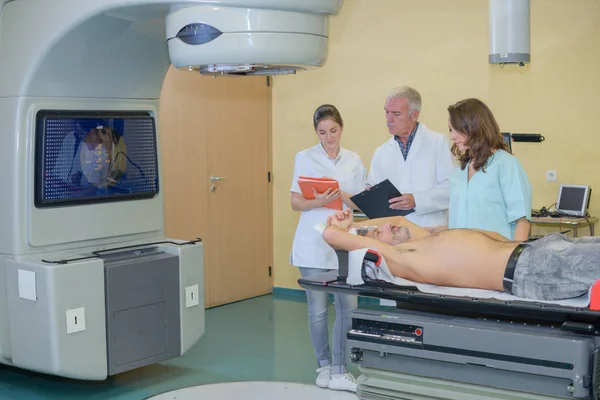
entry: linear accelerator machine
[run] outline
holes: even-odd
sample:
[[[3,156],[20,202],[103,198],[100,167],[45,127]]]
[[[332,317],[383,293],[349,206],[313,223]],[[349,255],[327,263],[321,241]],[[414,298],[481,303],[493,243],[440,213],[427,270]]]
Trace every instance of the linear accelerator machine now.
[[[326,61],[328,17],[339,12],[343,0],[0,0],[0,114],[2,142],[0,166],[0,362],[23,369],[77,379],[102,380],[108,376],[182,355],[205,333],[202,240],[184,241],[164,237],[158,110],[160,89],[170,64],[197,73],[220,75],[284,74],[321,66]]]

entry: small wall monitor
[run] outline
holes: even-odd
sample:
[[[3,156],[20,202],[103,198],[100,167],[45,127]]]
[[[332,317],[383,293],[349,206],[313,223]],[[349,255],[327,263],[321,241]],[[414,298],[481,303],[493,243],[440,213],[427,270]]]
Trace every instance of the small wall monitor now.
[[[134,200],[153,197],[159,192],[157,141],[155,122],[153,116],[146,112],[93,112],[42,110],[37,113],[35,147],[35,207],[44,207],[76,205],[112,201]]]
[[[559,213],[568,215],[581,217],[585,216],[589,207],[589,203],[591,195],[591,187],[584,185],[563,185],[560,186],[556,209]]]

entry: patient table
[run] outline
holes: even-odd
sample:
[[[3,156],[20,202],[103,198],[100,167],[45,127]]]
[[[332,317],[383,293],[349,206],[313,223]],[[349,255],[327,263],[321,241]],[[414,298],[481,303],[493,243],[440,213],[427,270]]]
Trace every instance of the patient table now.
[[[596,286],[592,290],[590,307],[573,307],[526,301],[509,301],[420,292],[416,287],[402,287],[386,282],[371,279],[366,272],[369,266],[380,261],[377,253],[367,252],[362,262],[361,272],[364,284],[348,285],[348,253],[339,251],[340,270],[299,280],[299,284],[306,289],[345,293],[396,301],[396,308],[361,306],[351,313],[352,324],[347,336],[347,344],[351,362],[356,365],[362,374],[358,379],[358,398],[363,399],[452,399],[460,400],[491,399],[600,399],[600,316]]]

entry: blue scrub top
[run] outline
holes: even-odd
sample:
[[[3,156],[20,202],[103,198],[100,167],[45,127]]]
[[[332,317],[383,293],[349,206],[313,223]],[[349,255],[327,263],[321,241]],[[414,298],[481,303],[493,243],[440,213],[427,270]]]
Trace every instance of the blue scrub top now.
[[[530,182],[520,163],[514,156],[503,150],[498,150],[489,159],[484,172],[480,170],[475,173],[469,182],[468,177],[468,166],[463,170],[457,168],[450,177],[449,229],[470,228],[496,232],[513,241],[517,219],[524,217],[531,220],[532,190]]]

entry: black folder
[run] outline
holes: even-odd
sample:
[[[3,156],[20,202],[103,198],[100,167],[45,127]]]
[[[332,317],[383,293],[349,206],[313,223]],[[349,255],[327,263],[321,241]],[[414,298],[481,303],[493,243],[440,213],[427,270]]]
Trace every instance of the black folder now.
[[[400,191],[387,179],[373,186],[368,190],[366,190],[351,197],[351,199],[354,203],[369,219],[389,217],[392,216],[405,216],[415,211],[414,209],[408,210],[394,210],[389,207],[389,200],[393,198],[401,196]]]

